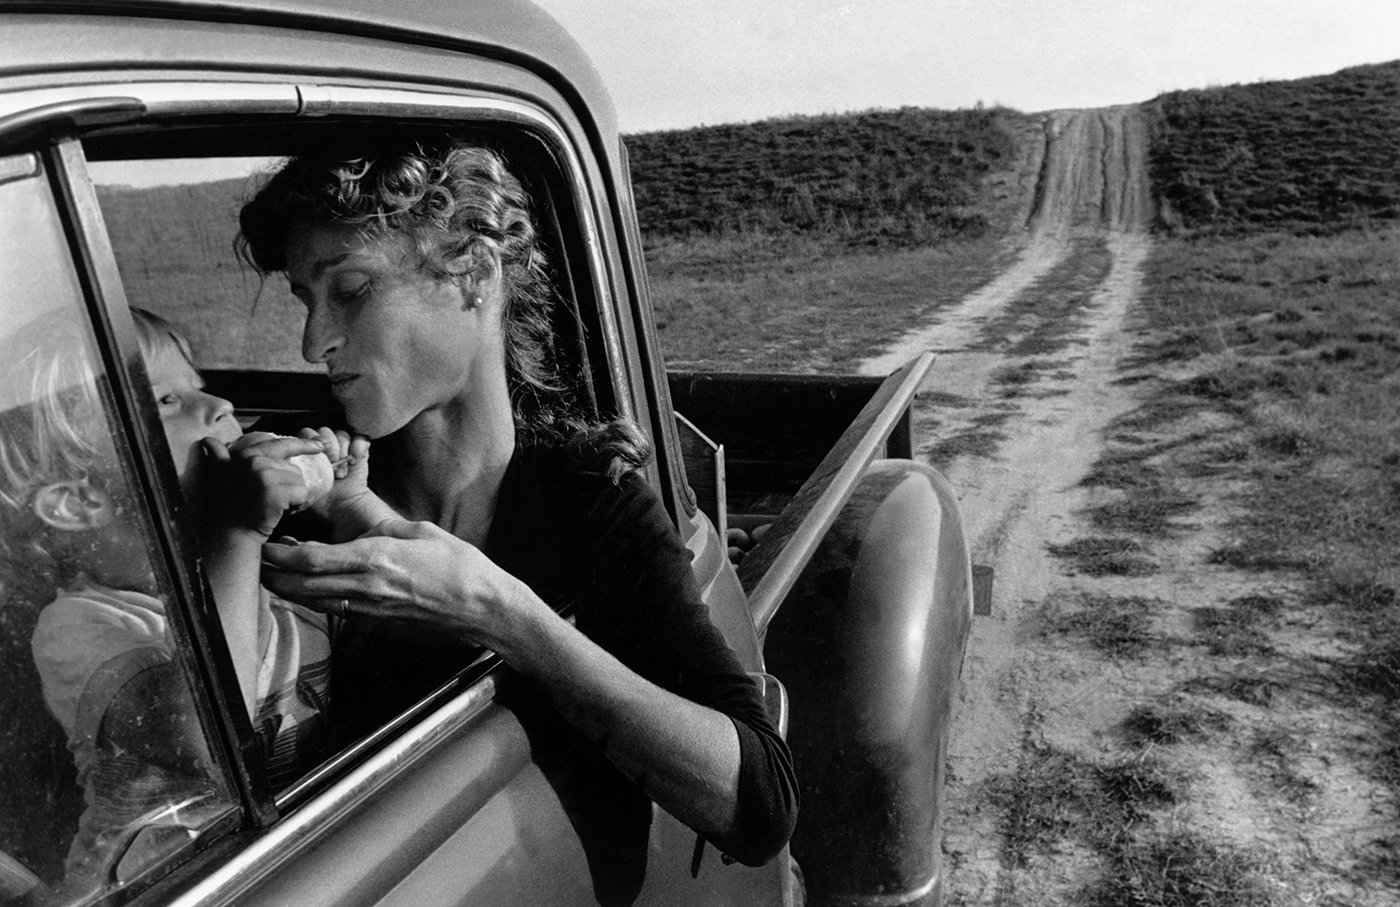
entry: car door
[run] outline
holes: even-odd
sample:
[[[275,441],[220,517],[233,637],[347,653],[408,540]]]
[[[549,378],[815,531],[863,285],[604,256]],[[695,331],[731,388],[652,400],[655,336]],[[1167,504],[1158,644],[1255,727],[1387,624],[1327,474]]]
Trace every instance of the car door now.
[[[511,704],[517,678],[488,651],[465,659],[459,676],[381,728],[330,757],[288,786],[273,790],[262,773],[226,652],[136,341],[129,305],[151,309],[186,330],[213,389],[235,401],[242,422],[334,419],[323,376],[310,371],[298,354],[299,315],[281,288],[242,269],[231,252],[232,215],[251,175],[303,147],[377,128],[450,128],[507,149],[540,202],[539,216],[552,241],[563,294],[560,331],[573,345],[585,391],[600,410],[633,414],[644,404],[614,296],[620,283],[605,197],[595,188],[598,167],[546,106],[488,94],[365,85],[310,85],[253,80],[88,84],[61,97],[45,93],[23,119],[0,120],[0,197],[6,241],[0,337],[28,350],[24,328],[35,319],[58,317],[79,338],[125,495],[133,502],[134,537],[151,568],[151,595],[165,613],[159,643],[193,712],[202,751],[194,770],[200,799],[183,804],[178,828],[97,882],[76,889],[65,864],[90,796],[33,664],[34,627],[53,593],[49,576],[21,583],[6,576],[4,618],[6,664],[4,756],[5,825],[0,840],[0,903],[173,902],[183,904],[595,904],[632,891],[638,904],[778,904],[792,897],[785,859],[758,870],[730,865],[675,820],[656,809],[647,850],[626,862],[598,856],[579,817],[565,808],[567,779],[543,768],[550,745]],[[18,576],[38,564],[17,519],[11,565]],[[21,413],[38,402],[31,386],[6,389],[6,411]]]

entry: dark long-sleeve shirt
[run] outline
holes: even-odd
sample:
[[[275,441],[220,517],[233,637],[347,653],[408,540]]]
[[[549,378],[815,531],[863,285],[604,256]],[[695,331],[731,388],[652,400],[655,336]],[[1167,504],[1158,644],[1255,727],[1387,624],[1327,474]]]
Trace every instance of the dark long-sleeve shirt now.
[[[780,851],[795,824],[798,796],[791,756],[766,710],[759,691],[708,616],[690,565],[690,557],[659,499],[640,476],[628,475],[619,482],[575,469],[563,449],[518,448],[504,478],[484,552],[495,563],[524,582],[546,603],[573,616],[578,629],[644,679],[730,717],[740,740],[739,837],[725,848],[742,863],[760,864]],[[506,696],[530,734],[533,754],[557,788],[593,862],[600,861],[610,873],[640,852],[643,865],[651,802],[539,695]],[[465,663],[469,653],[428,633],[360,620],[348,622],[336,647],[337,703],[350,710],[359,734],[372,729],[441,684]]]

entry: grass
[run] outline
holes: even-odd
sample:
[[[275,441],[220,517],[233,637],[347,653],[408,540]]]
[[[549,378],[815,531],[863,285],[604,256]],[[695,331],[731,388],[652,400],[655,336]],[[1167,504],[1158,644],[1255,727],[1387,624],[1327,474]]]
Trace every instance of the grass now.
[[[665,239],[691,239],[761,231],[789,235],[822,235],[851,248],[910,247],[956,238],[974,238],[1005,227],[984,203],[986,176],[1013,166],[1017,149],[1014,134],[1022,115],[1001,108],[952,111],[905,108],[832,116],[797,116],[756,122],[638,134],[627,137],[639,221],[649,244]]]
[[[1298,766],[1297,754],[1308,751],[1309,746],[1304,736],[1297,731],[1280,725],[1256,729],[1248,746],[1248,763],[1252,770],[1261,774],[1263,781],[1271,792],[1279,792],[1288,803],[1305,807],[1314,801],[1319,791],[1319,784],[1301,772]]]
[[[1040,136],[1023,114],[999,109],[950,112],[908,109],[822,117],[798,117],[755,123],[628,136],[633,178],[659,334],[668,365],[693,369],[822,372],[852,372],[860,359],[882,352],[890,342],[980,287],[1007,266],[1014,251],[1005,239],[1022,216],[1029,188],[1012,188],[1024,143]]]
[[[1091,508],[1089,514],[1091,525],[1096,529],[1107,533],[1128,534],[1139,537],[1163,538],[1177,534],[1182,528],[1177,518],[1194,512],[1201,505],[1198,499],[1163,483],[1148,486],[1128,497]]]
[[[991,777],[986,794],[1002,816],[1002,865],[1009,870],[1026,870],[1040,855],[1062,853],[1073,843],[1095,854],[1102,868],[1097,877],[1070,894],[1066,902],[1081,907],[1200,907],[1204,905],[1266,907],[1278,903],[1267,864],[1250,851],[1176,827],[1170,810],[1185,798],[1189,786],[1184,776],[1148,751],[1101,763],[1027,738],[1016,771]]]
[[[1257,232],[1262,228],[1285,226],[1299,232],[1325,233],[1400,216],[1400,62],[1352,68],[1316,78],[1167,93],[1147,105],[1154,122],[1149,165],[1156,197],[1165,203],[1163,223],[1178,230],[1228,235]]]
[[[1259,613],[1247,608],[1226,606],[1222,607],[1201,607],[1192,610],[1194,629],[1213,655],[1233,658],[1257,654],[1265,654],[1272,651],[1268,634],[1260,628]]]
[[[1180,690],[1186,693],[1221,697],[1243,703],[1269,709],[1273,708],[1276,702],[1288,688],[1291,678],[1275,673],[1249,673],[1241,671],[1221,671],[1213,674],[1190,678],[1180,685]]]
[[[1124,423],[1136,424],[1135,413],[1113,426],[1118,435],[1110,438],[1110,444],[1081,481],[1081,485],[1115,490],[1122,495],[1091,507],[1087,511],[1091,527],[1118,536],[1128,535],[1139,539],[1161,539],[1176,536],[1183,527],[1178,521],[1199,509],[1200,501],[1196,495],[1183,491],[1171,472],[1152,462],[1183,442],[1157,443],[1124,430]]]
[[[1394,465],[1400,461],[1400,347],[1400,229],[1318,237],[1269,235],[1227,242],[1169,241],[1149,265],[1148,325],[1159,333],[1154,352],[1165,361],[1202,361],[1202,371],[1178,389],[1210,409],[1241,420],[1243,435],[1221,451],[1229,462],[1242,463],[1249,481],[1231,541],[1215,553],[1214,561],[1247,569],[1303,569],[1321,578],[1333,570],[1357,569],[1388,588],[1400,580],[1400,498]],[[1225,348],[1174,342],[1173,338],[1224,337]],[[1171,403],[1165,394],[1156,401],[1158,408]]]
[[[671,242],[648,249],[648,264],[658,330],[668,364],[674,367],[729,370],[850,372],[861,358],[879,353],[894,339],[984,284],[1004,266],[1007,248],[989,237],[932,247],[835,253],[818,239],[780,238],[756,234]]]
[[[244,180],[227,180],[205,184],[142,188],[100,187],[98,191],[127,297],[133,305],[151,308],[178,325],[192,344],[196,361],[204,368],[318,370],[302,359],[299,346],[305,309],[292,298],[282,277],[271,277],[265,284],[232,254],[239,204],[248,188]]]
[[[1026,868],[1032,855],[1050,850],[1059,841],[1070,837],[1100,849],[1110,847],[1117,831],[1145,819],[1153,810],[1179,801],[1186,781],[1151,755],[1135,755],[1121,760],[1099,763],[1045,744],[1028,740],[1023,746],[1021,762],[1015,772],[994,776],[988,780],[988,797],[1000,807],[1003,818],[1003,863],[1010,868]]]
[[[1123,722],[1123,731],[1128,742],[1134,746],[1161,746],[1210,737],[1211,733],[1229,728],[1230,720],[1226,714],[1185,699],[1179,699],[1173,702],[1154,704],[1140,704],[1132,709]]]
[[[1153,575],[1159,570],[1158,566],[1146,556],[1147,552],[1141,542],[1131,538],[1119,536],[1097,536],[1079,538],[1064,544],[1050,544],[1046,546],[1051,556],[1067,562],[1068,572],[1096,576],[1114,576],[1137,577]]]
[[[1044,376],[1048,375],[1053,378],[1073,378],[1073,373],[1065,368],[1066,364],[1063,360],[1033,358],[1002,368],[991,376],[991,385],[1000,388],[1000,396],[1004,399],[1012,399],[1028,395],[1039,396],[1059,395],[1069,393],[1064,389],[1049,391],[1044,389],[1032,390],[1033,386]]]
[[[1085,310],[1111,267],[1112,261],[1104,237],[1091,236],[1077,239],[1069,255],[999,312],[984,325],[972,348],[991,351],[1005,351],[1008,356],[1041,358],[1034,374],[1060,367],[1061,363],[1046,360],[1070,347],[1085,321]]]
[[[1246,850],[1206,839],[1198,834],[1180,831],[1142,836],[1126,842],[1112,852],[1110,868],[1103,878],[1084,892],[1081,903],[1086,907],[1270,907],[1279,901],[1268,880],[1272,873],[1263,861]]]
[[[1004,432],[991,430],[974,429],[956,434],[939,441],[930,448],[927,455],[929,461],[935,465],[946,464],[960,457],[978,457],[986,459],[995,457],[1001,445],[1008,437]]]
[[[999,409],[994,411],[981,413],[972,419],[969,428],[942,438],[929,449],[926,455],[933,465],[944,465],[960,457],[974,457],[993,458],[1008,435],[999,428],[1012,419],[1015,414],[1014,410]],[[967,401],[959,401],[963,406]]]
[[[1285,599],[1261,591],[1190,611],[1193,636],[1222,666],[1178,684],[1175,714],[1142,707],[1124,727],[1129,740],[1145,746],[1196,738],[1214,701],[1251,717],[1234,728],[1240,760],[1263,797],[1307,815],[1325,794],[1304,760],[1345,758],[1396,800],[1400,794],[1400,635],[1400,267],[1400,228],[1375,224],[1358,229],[1292,233],[1277,231],[1160,238],[1146,269],[1147,294],[1138,316],[1147,335],[1129,366],[1133,375],[1169,371],[1178,378],[1138,382],[1143,406],[1114,425],[1109,453],[1092,469],[1087,484],[1115,490],[1118,496],[1090,514],[1105,537],[1152,538],[1153,520],[1132,502],[1157,498],[1172,505],[1157,526],[1189,513],[1193,479],[1226,478],[1228,521],[1207,563],[1257,574],[1282,572],[1302,594]],[[1124,863],[1120,877],[1139,877],[1148,888],[1106,887],[1102,903],[1159,903],[1167,880]],[[1347,741],[1324,745],[1289,722],[1289,715],[1320,708],[1351,728]],[[1281,651],[1272,640],[1276,630],[1294,620],[1306,620],[1314,633],[1337,642],[1335,652]],[[1224,867],[1231,876],[1250,875],[1231,855],[1189,850],[1174,857],[1198,873]],[[1386,842],[1357,844],[1351,856],[1381,865]],[[1165,449],[1153,439],[1180,430],[1189,422],[1210,429],[1191,432],[1175,448]],[[1395,885],[1395,874],[1355,869],[1361,883]],[[1246,903],[1269,894],[1263,888],[1218,898],[1213,903]]]
[[[1093,648],[1114,659],[1137,659],[1161,641],[1153,629],[1152,615],[1164,606],[1159,600],[1138,596],[1116,596],[1101,594],[1083,594],[1071,603],[1074,610],[1060,611],[1061,602],[1052,602],[1053,611],[1048,621],[1048,629],[1061,634],[1081,637]]]

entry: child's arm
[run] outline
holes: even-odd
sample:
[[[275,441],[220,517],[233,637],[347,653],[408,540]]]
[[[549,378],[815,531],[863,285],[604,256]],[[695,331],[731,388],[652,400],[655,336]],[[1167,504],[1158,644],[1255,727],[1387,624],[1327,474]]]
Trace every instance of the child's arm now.
[[[201,541],[206,570],[248,715],[255,715],[258,673],[263,655],[261,641],[266,637],[264,623],[270,619],[260,581],[262,547],[286,511],[306,505],[308,492],[300,470],[287,459],[295,455],[321,452],[325,447],[320,439],[245,436],[227,447],[213,437],[205,440],[207,474],[203,486],[205,502]]]

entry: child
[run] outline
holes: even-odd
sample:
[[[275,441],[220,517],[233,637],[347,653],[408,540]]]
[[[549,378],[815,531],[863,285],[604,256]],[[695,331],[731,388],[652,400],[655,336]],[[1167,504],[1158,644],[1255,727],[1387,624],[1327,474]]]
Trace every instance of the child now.
[[[211,763],[174,647],[139,513],[125,485],[85,340],[75,322],[59,320],[40,326],[19,369],[34,389],[25,419],[10,418],[0,448],[0,503],[35,517],[23,558],[44,561],[61,592],[40,614],[31,644],[46,703],[66,732],[87,803],[67,859],[65,888],[75,892],[122,881],[185,841],[228,802],[205,768]],[[262,545],[284,512],[307,505],[307,487],[290,457],[344,448],[346,440],[325,430],[314,439],[243,435],[230,403],[205,392],[185,339],[156,315],[132,310],[164,433],[200,533],[203,560],[243,696],[274,788],[283,787],[322,756],[329,691],[329,641],[326,617],[270,597],[258,582]]]

